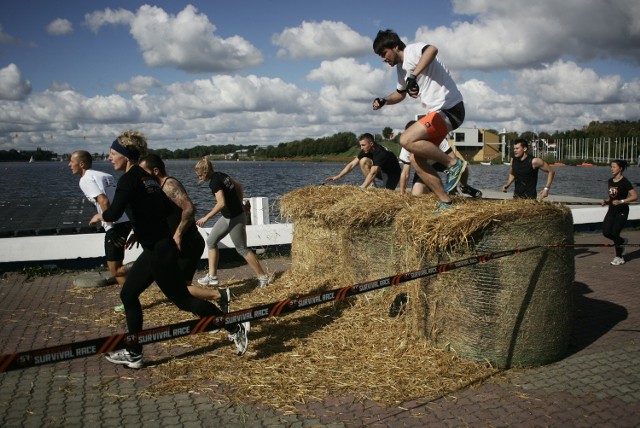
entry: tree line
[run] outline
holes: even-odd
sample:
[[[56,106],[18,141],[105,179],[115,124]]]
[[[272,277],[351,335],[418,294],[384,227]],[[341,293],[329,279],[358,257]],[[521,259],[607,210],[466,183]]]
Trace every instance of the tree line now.
[[[58,157],[57,154],[48,150],[43,150],[40,148],[38,148],[34,151],[19,151],[14,149],[8,150],[0,150],[0,162],[5,161],[30,161],[32,157],[34,161],[49,161],[54,159]]]
[[[537,132],[529,130],[519,134],[514,132],[507,132],[507,141],[512,141],[518,138],[524,138],[528,140],[546,139],[551,142],[558,140],[579,139],[590,139],[606,137],[617,138],[626,138],[631,137],[640,138],[640,120],[636,121],[631,121],[615,120],[605,122],[593,121],[581,129],[577,129],[562,131],[555,131],[551,133],[544,131]],[[499,135],[499,131],[490,128],[489,131]]]
[[[308,138],[280,143],[274,146],[261,147],[257,145],[240,145],[234,144],[201,146],[172,150],[162,148],[149,150],[165,159],[196,159],[208,155],[216,158],[225,158],[231,154],[232,158],[268,159],[281,158],[308,157],[345,156],[350,155],[357,147],[357,136],[352,132],[340,132],[331,136],[318,138]],[[538,132],[528,131],[521,133],[507,132],[507,141],[512,141],[518,138],[524,138],[529,140],[546,139],[551,142],[561,139],[615,137],[640,137],[640,121],[628,121],[617,120],[604,122],[593,121],[580,130],[556,131],[552,133],[542,131]],[[34,151],[0,150],[0,161],[27,161],[33,156],[34,160],[41,161],[59,158],[58,154],[38,148]],[[377,142],[392,140],[397,143],[400,135],[394,135],[391,127],[385,127],[380,134],[373,135]],[[497,130],[489,129],[489,131],[499,134]],[[69,153],[62,157],[68,159]],[[96,153],[96,157],[102,156]]]

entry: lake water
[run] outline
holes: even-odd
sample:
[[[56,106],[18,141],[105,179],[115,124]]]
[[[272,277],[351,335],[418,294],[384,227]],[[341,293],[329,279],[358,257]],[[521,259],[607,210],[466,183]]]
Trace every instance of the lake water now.
[[[244,185],[245,197],[255,196],[268,197],[273,206],[272,211],[272,220],[278,220],[277,203],[280,197],[290,191],[304,186],[323,184],[325,178],[337,174],[346,163],[326,162],[252,162],[217,161],[214,164],[215,169],[233,176]],[[66,162],[36,162],[34,163],[0,163],[0,201],[12,202],[37,199],[44,201],[83,197],[78,185],[79,177],[71,174]],[[606,182],[611,176],[609,167],[579,167],[566,166],[555,168],[556,174],[552,189],[552,194],[559,194],[602,199],[606,196],[607,186]],[[199,184],[194,171],[195,160],[167,160],[167,172],[181,181],[185,186],[190,196],[198,208],[198,216],[214,207],[214,200],[207,184]],[[471,165],[469,183],[476,188],[500,190],[508,175],[508,165]],[[364,180],[359,169],[352,171],[337,184],[359,184]],[[640,168],[632,166],[625,171],[625,175],[636,187],[640,185]],[[114,172],[111,163],[107,161],[98,161],[93,164],[95,169],[107,172],[119,177],[122,173]],[[546,173],[539,173],[539,190],[544,186]]]

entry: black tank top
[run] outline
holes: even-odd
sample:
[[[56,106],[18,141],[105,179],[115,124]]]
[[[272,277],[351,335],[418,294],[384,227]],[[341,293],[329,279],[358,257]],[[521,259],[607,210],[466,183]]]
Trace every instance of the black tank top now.
[[[170,212],[167,218],[171,232],[175,233],[182,219],[182,208],[170,200],[170,205],[171,207]],[[183,233],[183,237],[187,236],[194,233],[199,233],[196,225],[194,220],[187,228]],[[162,184],[161,189],[163,189],[168,180],[172,179],[179,183],[179,181],[173,177],[168,176]]]
[[[512,168],[515,179],[515,184],[514,197],[536,199],[537,193],[538,170],[533,168],[532,163],[534,158],[531,156],[527,156],[527,158],[523,160],[519,160],[518,158],[513,158]]]

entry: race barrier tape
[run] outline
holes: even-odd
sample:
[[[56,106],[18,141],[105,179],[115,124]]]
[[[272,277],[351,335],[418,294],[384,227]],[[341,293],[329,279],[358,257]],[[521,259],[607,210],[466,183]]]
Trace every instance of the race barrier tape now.
[[[0,373],[51,363],[86,357],[118,350],[137,344],[149,344],[214,330],[244,322],[278,316],[332,301],[340,301],[352,296],[430,276],[508,256],[546,247],[611,247],[615,244],[549,244],[513,249],[479,255],[409,272],[331,290],[304,295],[268,304],[232,312],[218,316],[211,316],[143,330],[137,333],[117,334],[111,336],[4,355],[0,355]],[[626,246],[640,246],[640,244],[626,244]]]

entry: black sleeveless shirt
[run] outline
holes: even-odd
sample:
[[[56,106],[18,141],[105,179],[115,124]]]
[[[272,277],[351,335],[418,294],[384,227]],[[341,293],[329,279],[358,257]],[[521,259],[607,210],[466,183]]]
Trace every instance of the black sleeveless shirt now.
[[[174,234],[182,220],[182,208],[170,200],[170,206],[171,206],[169,214],[167,218],[171,232]],[[195,233],[199,234],[195,221],[193,221],[183,232],[183,237],[191,235]],[[163,189],[165,184],[166,184],[167,180],[172,179],[179,183],[181,183],[173,177],[168,176],[162,184],[161,189]]]
[[[537,193],[538,170],[532,167],[533,156],[527,156],[527,158],[523,160],[517,158],[513,158],[512,163],[512,171],[515,178],[515,183],[514,198],[521,198],[536,199]]]

